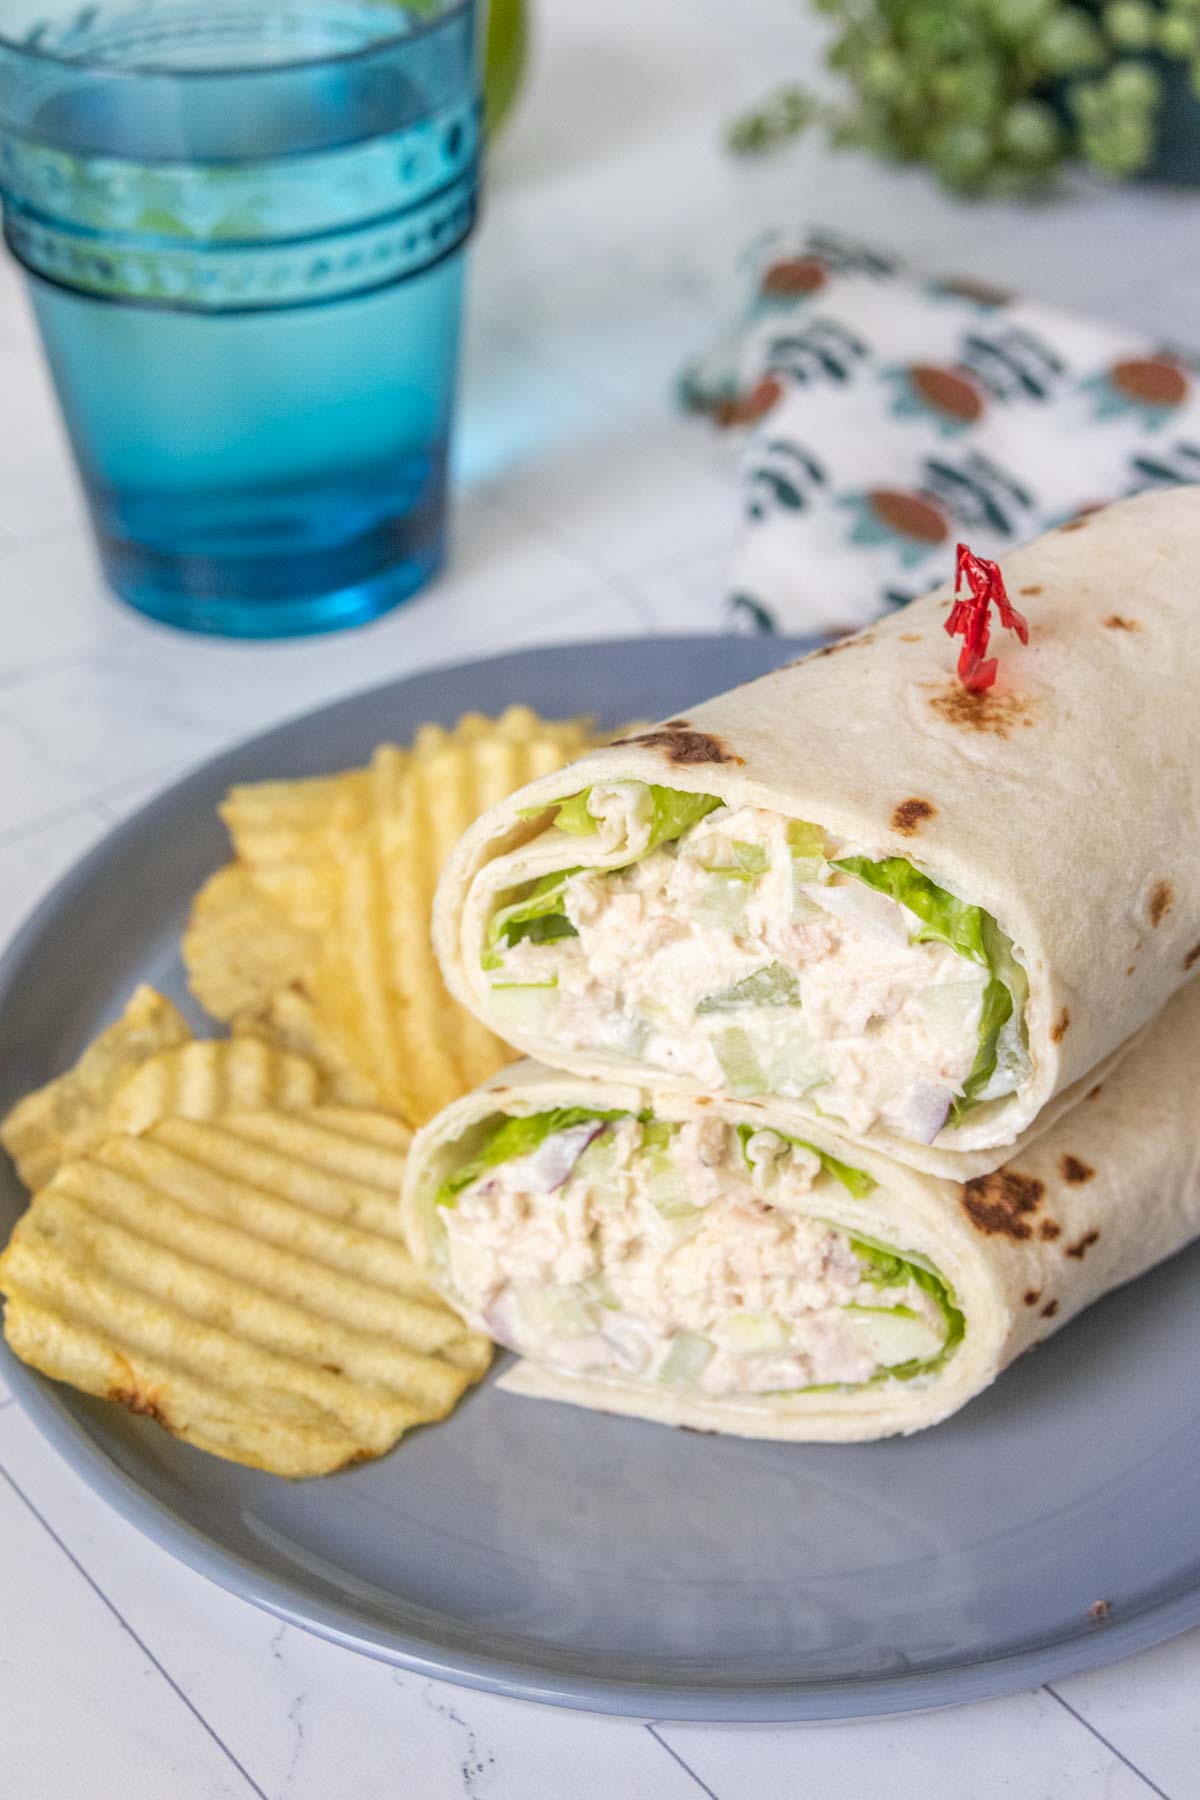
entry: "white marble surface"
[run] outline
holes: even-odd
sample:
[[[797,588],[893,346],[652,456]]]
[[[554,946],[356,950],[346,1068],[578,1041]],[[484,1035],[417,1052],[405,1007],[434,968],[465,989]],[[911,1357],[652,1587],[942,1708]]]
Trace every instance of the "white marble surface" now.
[[[494,168],[486,225],[476,245],[454,565],[435,591],[370,631],[266,649],[184,639],[146,624],[111,600],[99,579],[30,322],[11,265],[0,267],[0,930],[7,937],[33,901],[113,822],[190,764],[274,721],[384,678],[514,645],[715,625],[734,522],[727,453],[669,404],[674,367],[723,320],[735,250],[763,224],[806,217],[861,232],[941,268],[971,269],[1175,340],[1200,339],[1200,199],[1086,187],[1054,207],[953,206],[920,177],[806,149],[761,166],[734,165],[720,151],[721,121],[812,56],[811,27],[792,0],[542,0],[532,89]],[[555,1712],[452,1689],[354,1658],[255,1612],[172,1562],[89,1495],[0,1390],[0,1791],[29,1800],[333,1799],[342,1796],[496,1800],[812,1800],[953,1793],[975,1800],[1200,1796],[1200,1633],[1052,1689],[946,1714],[802,1731],[659,1726]]]

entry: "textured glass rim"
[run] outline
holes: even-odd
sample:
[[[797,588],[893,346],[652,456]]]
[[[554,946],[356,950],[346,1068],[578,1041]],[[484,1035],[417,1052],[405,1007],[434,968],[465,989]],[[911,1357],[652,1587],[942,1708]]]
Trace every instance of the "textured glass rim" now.
[[[0,27],[0,52],[13,53],[39,63],[111,79],[157,80],[183,84],[194,80],[231,79],[261,79],[305,69],[363,61],[433,35],[476,7],[477,0],[451,0],[437,15],[409,30],[394,32],[355,49],[266,64],[201,67],[174,70],[155,65],[136,63],[110,65],[64,55],[10,36]]]

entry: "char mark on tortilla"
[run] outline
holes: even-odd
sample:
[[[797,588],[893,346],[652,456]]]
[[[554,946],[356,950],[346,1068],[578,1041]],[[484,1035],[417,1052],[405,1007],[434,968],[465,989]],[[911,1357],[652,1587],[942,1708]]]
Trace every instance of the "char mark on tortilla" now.
[[[1039,1178],[1010,1169],[1002,1168],[987,1175],[975,1178],[963,1184],[961,1191],[962,1204],[972,1222],[986,1235],[1005,1235],[1016,1241],[1028,1240],[1033,1234],[1033,1227],[1027,1216],[1040,1206],[1045,1186]]]

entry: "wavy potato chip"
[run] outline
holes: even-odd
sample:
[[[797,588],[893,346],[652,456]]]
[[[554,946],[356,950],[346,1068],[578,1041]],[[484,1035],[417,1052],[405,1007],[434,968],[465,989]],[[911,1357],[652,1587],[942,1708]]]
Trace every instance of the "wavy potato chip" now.
[[[238,1109],[272,1107],[291,1112],[314,1105],[322,1093],[319,1071],[305,1059],[248,1036],[225,1039],[192,1041],[149,1057],[122,1084],[109,1102],[106,1122],[110,1131],[140,1135],[162,1119],[177,1117],[192,1120],[210,1120]]]
[[[587,744],[583,723],[542,724],[528,709],[512,708],[495,724],[471,714],[451,733],[423,727],[406,762],[378,754],[371,767],[372,797],[364,825],[334,831],[334,907],[311,992],[317,1010],[358,1070],[377,1084],[380,1099],[418,1126],[511,1059],[514,1052],[448,996],[429,941],[432,900],[441,868],[453,844],[479,813],[529,780],[560,767]]]
[[[354,1107],[373,1107],[379,1105],[382,1097],[378,1083],[358,1067],[352,1055],[310,997],[297,986],[275,994],[264,1006],[232,1019],[233,1034],[254,1036],[307,1059],[320,1072],[323,1094],[331,1101]]]
[[[466,1327],[427,1287],[401,1239],[397,1197],[404,1159],[403,1127],[390,1116],[319,1107],[305,1115],[256,1109],[211,1122],[163,1119],[141,1137],[117,1136],[62,1169],[32,1203],[0,1259],[0,1288],[6,1293],[5,1334],[15,1353],[50,1376],[144,1414],[186,1441],[230,1459],[287,1476],[312,1476],[384,1452],[411,1426],[444,1417],[490,1363],[491,1345]]]
[[[115,1093],[138,1066],[156,1053],[186,1043],[193,1035],[179,1011],[153,988],[143,984],[136,989],[122,1015],[87,1048],[73,1068],[20,1100],[0,1125],[0,1139],[14,1162],[21,1180],[32,1191],[50,1180],[59,1164],[86,1151],[108,1132],[108,1107]]]
[[[182,954],[192,992],[211,1015],[226,1022],[269,1006],[275,994],[309,975],[318,955],[318,942],[313,933],[299,925],[264,894],[247,869],[236,862],[218,870],[196,894],[182,942]]]

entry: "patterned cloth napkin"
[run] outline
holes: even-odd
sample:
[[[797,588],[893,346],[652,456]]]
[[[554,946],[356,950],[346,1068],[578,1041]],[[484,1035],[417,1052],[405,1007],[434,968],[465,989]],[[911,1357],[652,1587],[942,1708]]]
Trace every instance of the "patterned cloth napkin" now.
[[[750,253],[751,300],[742,323],[682,378],[684,401],[742,439],[742,531],[727,607],[733,629],[795,633],[856,627],[952,576],[958,539],[983,556],[1002,560],[1006,549],[1077,514],[1148,486],[1200,480],[1200,361],[1107,324],[1019,298],[972,280],[919,278],[877,250],[820,229],[762,240]]]

